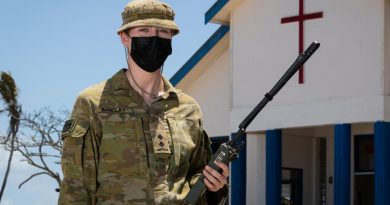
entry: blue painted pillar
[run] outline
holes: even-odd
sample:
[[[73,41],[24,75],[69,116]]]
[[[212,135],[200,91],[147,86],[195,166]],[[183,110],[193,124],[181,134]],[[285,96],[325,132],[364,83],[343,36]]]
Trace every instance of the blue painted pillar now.
[[[282,130],[278,129],[279,130],[267,130],[266,133],[266,205],[274,205],[281,204],[281,178],[282,156],[281,158],[282,150]]]
[[[231,192],[230,191],[231,196],[230,201],[231,199],[231,205],[237,205],[246,204],[246,144],[245,144],[241,151],[238,159],[234,160],[231,164],[231,184],[230,188]],[[246,137],[245,135],[242,139],[243,142],[246,142]]]
[[[374,125],[374,131],[375,167],[374,169],[375,173],[374,180],[375,186],[374,191],[375,189],[375,205],[389,205],[390,201],[389,197],[390,197],[390,122],[376,122]]]
[[[334,128],[334,205],[350,205],[350,196],[351,191],[350,187],[351,171],[351,124],[337,124]]]

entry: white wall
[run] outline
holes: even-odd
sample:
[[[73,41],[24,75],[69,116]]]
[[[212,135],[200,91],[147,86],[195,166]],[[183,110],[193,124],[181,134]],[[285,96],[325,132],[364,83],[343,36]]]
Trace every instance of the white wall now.
[[[320,48],[307,63],[305,67],[305,83],[300,85],[296,75],[265,109],[248,129],[252,131],[276,128],[295,127],[338,123],[343,122],[364,122],[384,119],[384,93],[383,83],[384,57],[384,0],[348,0],[332,1],[306,0],[305,5],[305,13],[323,11],[324,18],[305,21],[305,48],[314,40],[318,40],[321,44]],[[296,58],[298,54],[298,23],[281,24],[280,19],[284,17],[298,14],[298,1],[280,0],[247,0],[235,9],[231,16],[232,79],[233,87],[232,95],[231,130],[234,130],[236,126],[276,82]]]
[[[384,73],[384,81],[385,81],[384,85],[385,95],[389,95],[390,93],[390,0],[384,0],[385,2],[385,21],[384,28],[385,26],[384,45],[384,53],[385,51],[384,60],[384,68],[385,66]],[[388,117],[386,115],[386,119],[389,119]]]
[[[384,57],[384,85],[385,95],[388,96],[390,95],[390,0],[384,0],[385,2],[385,29],[384,50],[385,54]],[[385,100],[385,113],[384,115],[385,121],[390,121],[390,100],[386,99],[388,100]]]
[[[230,98],[230,78],[229,53],[227,49],[221,54],[223,55],[217,57],[214,62],[208,65],[208,68],[204,70],[198,78],[193,78],[191,84],[182,90],[187,93],[197,100],[202,110],[204,121],[204,126],[209,136],[230,136],[229,125]]]

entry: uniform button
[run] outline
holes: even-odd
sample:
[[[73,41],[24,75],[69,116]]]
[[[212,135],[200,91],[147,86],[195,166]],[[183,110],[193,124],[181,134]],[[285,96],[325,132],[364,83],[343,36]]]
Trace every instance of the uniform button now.
[[[162,142],[161,141],[159,145],[162,147],[164,146],[164,143]]]
[[[160,135],[159,134],[158,139],[162,140],[164,138]]]

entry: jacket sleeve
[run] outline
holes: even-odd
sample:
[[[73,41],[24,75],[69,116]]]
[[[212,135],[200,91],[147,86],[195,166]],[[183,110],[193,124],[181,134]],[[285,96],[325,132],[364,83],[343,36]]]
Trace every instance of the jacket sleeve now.
[[[86,175],[91,173],[86,168],[90,162],[88,162],[88,155],[86,152],[91,145],[90,140],[93,138],[90,124],[91,118],[90,109],[86,101],[79,97],[76,101],[70,119],[65,122],[61,135],[63,142],[61,164],[63,175],[63,179],[61,185],[60,194],[58,204],[61,205],[92,205],[94,204],[89,182],[85,177]]]
[[[196,151],[190,166],[191,179],[190,182],[190,188],[194,185],[199,178],[203,171],[205,167],[211,159],[212,153],[210,146],[211,142],[207,134],[202,127],[202,122],[200,132],[200,137],[197,143],[197,151]],[[218,205],[224,204],[227,198],[228,194],[228,189],[225,185],[222,189],[217,192],[212,192],[207,190],[203,196],[199,199],[198,204],[220,204]]]

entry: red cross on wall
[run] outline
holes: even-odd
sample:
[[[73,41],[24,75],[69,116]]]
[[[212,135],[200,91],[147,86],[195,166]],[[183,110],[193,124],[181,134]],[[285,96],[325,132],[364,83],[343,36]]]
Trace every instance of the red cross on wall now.
[[[304,50],[304,28],[303,24],[305,20],[315,19],[318,18],[322,18],[324,13],[320,12],[312,13],[308,14],[304,14],[304,0],[299,0],[299,13],[297,16],[285,17],[281,19],[281,23],[284,24],[284,23],[297,22],[299,23],[299,54],[303,52]],[[304,82],[304,70],[303,66],[301,67],[299,71],[299,84],[303,84]]]

